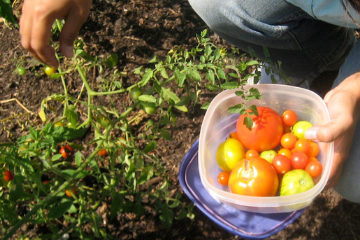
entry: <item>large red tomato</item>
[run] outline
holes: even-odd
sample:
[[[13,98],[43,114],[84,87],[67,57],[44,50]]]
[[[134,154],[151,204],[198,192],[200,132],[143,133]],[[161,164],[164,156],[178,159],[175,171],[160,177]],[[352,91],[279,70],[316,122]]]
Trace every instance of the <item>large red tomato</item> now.
[[[254,158],[242,159],[232,171],[228,182],[229,190],[233,193],[241,195],[252,196],[275,196],[278,190],[279,182],[277,174],[275,170],[269,162],[259,157],[252,157]]]
[[[256,150],[260,152],[267,150],[273,149],[280,144],[281,138],[284,132],[284,128],[281,117],[279,114],[272,109],[267,107],[257,107],[258,112],[259,116],[253,115],[244,114],[240,116],[237,122],[236,129],[238,137],[241,143],[248,149],[252,149]],[[245,117],[249,117],[253,120],[253,124],[251,130],[244,124]]]

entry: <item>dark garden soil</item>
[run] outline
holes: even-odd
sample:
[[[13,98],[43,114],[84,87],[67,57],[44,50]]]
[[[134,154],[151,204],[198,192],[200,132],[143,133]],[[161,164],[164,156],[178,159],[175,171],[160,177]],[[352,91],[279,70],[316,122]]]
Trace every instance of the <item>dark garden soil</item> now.
[[[123,1],[95,1],[91,14],[81,31],[80,35],[88,46],[89,51],[99,56],[117,53],[120,58],[117,69],[130,73],[124,78],[125,82],[131,83],[139,80],[137,76],[131,74],[133,69],[144,64],[155,55],[163,55],[176,45],[189,46],[195,46],[196,42],[195,36],[207,27],[191,8],[186,0],[125,0]],[[20,59],[31,60],[30,56],[21,47],[17,28],[10,29],[2,23],[0,34],[0,117],[1,121],[0,136],[0,142],[14,141],[19,136],[23,135],[30,123],[33,124],[42,123],[37,115],[29,115],[14,99],[18,100],[27,109],[33,112],[37,112],[42,99],[54,93],[62,92],[62,87],[60,81],[52,80],[41,73],[35,74],[36,67],[21,77],[13,72]],[[360,205],[351,203],[343,199],[331,189],[322,192],[297,220],[269,239],[360,239]],[[195,220],[175,220],[171,229],[167,230],[160,223],[157,217],[149,214],[139,218],[135,217],[130,214],[124,214],[106,226],[106,230],[116,239],[242,239],[226,231],[214,223],[195,207]],[[186,153],[199,136],[201,123],[205,112],[197,105],[185,114],[179,115],[176,127],[171,130],[173,140],[161,144],[158,151],[168,168],[175,191],[182,192],[181,186],[178,182],[178,172],[181,161]],[[34,238],[41,231],[41,227],[28,225],[22,228],[23,233],[27,233],[30,239]],[[74,78],[68,84],[71,93],[81,87],[81,79]],[[213,95],[200,95],[200,104],[210,100]],[[218,44],[227,45],[213,33],[212,40]],[[184,201],[191,202],[185,194]],[[323,94],[324,90],[320,89],[319,94]],[[104,105],[107,99],[102,99]],[[8,120],[5,119],[17,115]],[[30,69],[31,65],[26,66]]]

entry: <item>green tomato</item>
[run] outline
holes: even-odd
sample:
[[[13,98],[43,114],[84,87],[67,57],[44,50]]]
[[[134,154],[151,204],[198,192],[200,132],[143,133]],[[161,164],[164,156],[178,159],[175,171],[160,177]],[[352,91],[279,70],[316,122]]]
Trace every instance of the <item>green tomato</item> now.
[[[289,172],[285,173],[281,181],[280,192],[280,196],[286,196],[301,193],[306,191],[314,187],[314,182],[312,177],[305,170],[301,169],[296,169],[294,170],[290,170]]]
[[[21,76],[25,75],[26,71],[27,70],[23,67],[17,67],[16,69],[16,73],[20,75]]]
[[[140,88],[136,87],[137,88],[133,88],[130,93],[130,96],[134,101],[138,99],[140,95],[141,97],[142,93],[142,90]]]
[[[154,105],[156,104],[149,103],[145,103],[144,105],[143,103],[144,110],[146,113],[150,115],[155,113],[157,109],[158,108]]]
[[[261,152],[259,157],[260,157],[266,160],[271,164],[273,159],[277,154],[278,153],[274,150],[269,150]]]
[[[70,122],[68,122],[67,125],[68,128],[72,128],[75,129],[76,127],[76,125],[75,125]]]
[[[52,74],[57,72],[57,69],[55,68],[49,67],[51,66],[46,66],[44,70],[45,74],[49,76]]]
[[[241,142],[236,139],[232,138],[228,138],[228,139],[221,143],[218,148],[216,154],[216,159],[218,164],[220,168],[224,171],[230,172],[244,157],[245,159],[245,149]]]
[[[295,124],[292,128],[292,133],[299,139],[305,139],[305,136],[304,136],[307,129],[311,128],[313,126],[310,122],[306,121],[300,121],[296,123]]]

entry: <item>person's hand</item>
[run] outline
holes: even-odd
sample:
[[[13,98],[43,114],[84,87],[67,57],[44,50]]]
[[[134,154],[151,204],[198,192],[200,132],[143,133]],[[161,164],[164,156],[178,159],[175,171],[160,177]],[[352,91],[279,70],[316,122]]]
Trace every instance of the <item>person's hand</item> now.
[[[51,34],[51,29],[53,24],[56,19],[65,19],[65,23],[59,38],[61,52],[67,57],[72,57],[73,53],[73,43],[76,38],[81,27],[86,20],[88,16],[92,2],[92,0],[24,0],[22,11],[22,15],[20,19],[20,25],[21,45],[27,50],[38,60],[50,66],[57,68],[59,64],[55,56],[55,50],[50,46]]]
[[[347,158],[349,153],[354,133],[360,114],[360,73],[357,73],[347,78],[338,86],[327,93],[324,99],[328,107],[331,119],[331,121],[325,125],[319,126],[315,126],[311,128],[305,133],[305,137],[308,139],[321,142],[330,142],[334,141],[334,158],[329,180],[327,184],[327,188],[335,186],[341,174],[343,163]]]

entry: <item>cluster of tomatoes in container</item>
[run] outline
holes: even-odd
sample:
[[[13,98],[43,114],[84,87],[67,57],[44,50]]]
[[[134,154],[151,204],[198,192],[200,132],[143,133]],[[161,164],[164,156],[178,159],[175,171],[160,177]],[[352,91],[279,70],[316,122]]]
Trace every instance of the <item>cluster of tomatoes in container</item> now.
[[[271,108],[265,107],[257,107],[258,115],[249,111],[245,114],[240,116],[237,122],[235,131],[223,142],[219,146],[217,150],[216,157],[217,162],[222,171],[218,176],[218,182],[222,185],[229,187],[230,192],[242,195],[253,196],[283,196],[297,194],[311,189],[314,185],[314,179],[322,174],[322,165],[317,159],[320,150],[318,144],[315,142],[305,139],[305,131],[313,126],[310,122],[303,120],[299,121],[296,113],[289,109],[283,112],[281,116]],[[251,127],[244,123],[251,118]]]

